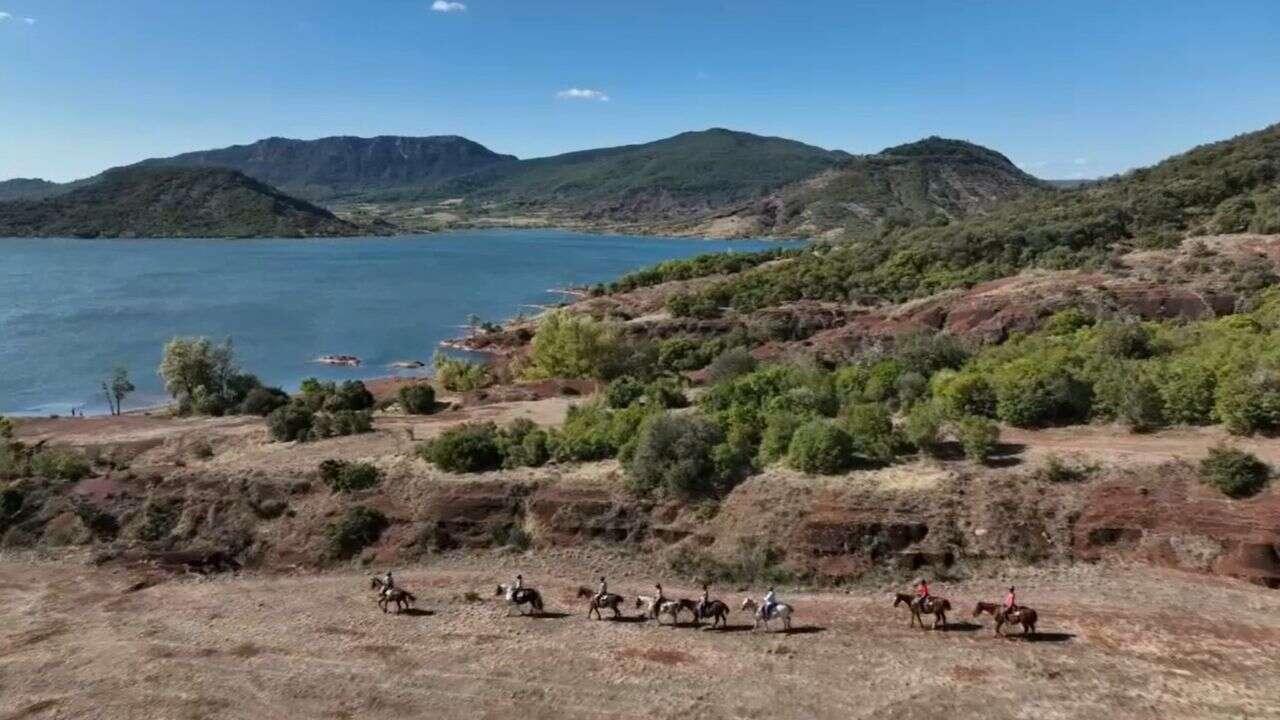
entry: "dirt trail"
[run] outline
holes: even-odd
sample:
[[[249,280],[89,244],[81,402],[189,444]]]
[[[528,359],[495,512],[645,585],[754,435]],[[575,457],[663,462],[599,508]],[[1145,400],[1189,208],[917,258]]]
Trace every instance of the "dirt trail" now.
[[[1272,650],[1280,640],[1280,595],[1230,581],[1157,571],[1098,565],[1011,573],[1008,577],[936,588],[956,601],[955,630],[935,633],[907,629],[906,616],[888,606],[888,588],[843,594],[783,592],[798,609],[796,634],[751,633],[735,609],[730,633],[654,627],[652,622],[588,622],[571,592],[594,563],[531,557],[456,558],[402,572],[401,583],[418,594],[420,614],[397,616],[376,611],[363,573],[172,580],[130,593],[137,574],[66,563],[0,562],[0,718],[360,718],[364,717],[529,718],[878,718],[1141,718],[1280,717],[1280,660]],[[1041,612],[1042,642],[1000,641],[963,612],[980,595],[991,597],[1012,581]],[[544,619],[505,618],[491,587],[517,570],[518,564],[546,594],[551,615]],[[614,582],[629,597],[650,583],[638,573]],[[682,586],[668,592],[691,597],[694,589]],[[742,593],[723,593],[735,608]]]

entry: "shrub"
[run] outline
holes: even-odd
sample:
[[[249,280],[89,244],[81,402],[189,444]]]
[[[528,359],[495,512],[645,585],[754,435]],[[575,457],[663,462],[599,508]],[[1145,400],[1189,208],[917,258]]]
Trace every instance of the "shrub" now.
[[[866,382],[863,388],[863,400],[870,402],[887,402],[895,399],[898,377],[905,371],[898,361],[891,359],[886,359],[873,364],[868,368]]]
[[[493,423],[469,423],[446,430],[437,437],[422,444],[419,451],[422,457],[446,472],[462,473],[481,472],[500,468],[504,460],[498,444],[497,429]]]
[[[1057,424],[1069,424],[1087,418],[1091,403],[1091,388],[1063,370],[1040,365],[1033,357],[1009,363],[999,370],[994,383],[997,400],[997,415],[1001,420],[1018,427],[1033,427]]]
[[[990,419],[979,416],[968,416],[963,418],[956,423],[955,432],[967,458],[973,462],[986,463],[999,443],[1000,433],[999,426]]]
[[[1200,463],[1200,474],[1204,482],[1208,483],[1230,497],[1237,498],[1247,497],[1256,494],[1269,482],[1270,468],[1256,456],[1238,449],[1224,446],[1217,446],[1209,450],[1208,454]]]
[[[661,370],[668,372],[684,372],[700,369],[706,366],[712,358],[708,353],[709,345],[705,345],[697,340],[689,337],[674,337],[663,341],[658,345],[657,362]]]
[[[1081,329],[1092,326],[1095,322],[1094,318],[1074,306],[1060,311],[1049,317],[1042,326],[1043,331],[1048,335],[1055,336],[1070,335]]]
[[[961,367],[969,357],[969,352],[955,336],[945,333],[912,332],[898,337],[894,343],[893,355],[905,372],[913,372],[925,377],[943,369],[955,369]]]
[[[728,490],[728,478],[718,473],[713,451],[723,440],[723,434],[717,426],[704,418],[693,416],[679,416],[662,413],[649,416],[642,424],[635,450],[626,466],[628,485],[633,491],[643,494],[659,489],[682,497],[717,496]]]
[[[849,407],[845,416],[845,428],[851,437],[857,451],[870,458],[883,461],[892,459],[895,447],[898,443],[890,414],[886,406],[879,403],[859,403]]]
[[[12,421],[5,417],[0,416],[0,441],[6,441],[12,438],[14,430]]]
[[[240,407],[240,412],[249,415],[268,416],[277,409],[287,404],[290,400],[289,395],[279,388],[256,387],[248,392]]]
[[[1269,370],[1259,369],[1252,372],[1239,371],[1230,373],[1218,384],[1216,395],[1216,411],[1228,431],[1234,435],[1273,434],[1280,430],[1280,374]]]
[[[798,470],[809,473],[832,474],[843,472],[851,467],[853,460],[853,442],[848,433],[828,421],[817,419],[804,423],[795,431],[788,450],[787,459],[789,465]]]
[[[547,315],[540,323],[533,339],[529,363],[522,374],[531,379],[558,378],[580,378],[599,377],[602,368],[611,358],[618,346],[617,336],[612,328],[591,318],[558,311]]]
[[[678,380],[674,378],[668,377],[654,379],[644,387],[643,396],[646,403],[651,407],[669,409],[682,408],[688,406],[688,401]]]
[[[777,411],[766,415],[763,433],[759,445],[758,456],[761,464],[766,465],[780,460],[786,456],[794,433],[804,422],[802,416],[786,411]]]
[[[920,403],[911,409],[906,415],[903,422],[903,433],[907,441],[921,452],[927,455],[937,455],[942,447],[940,439],[944,420],[944,415],[940,407],[933,403]]]
[[[754,372],[759,364],[746,348],[738,347],[728,349],[717,356],[711,361],[707,368],[708,377],[712,383],[719,383],[739,377]]]
[[[407,414],[426,415],[435,412],[435,390],[430,384],[420,383],[399,388],[399,403]]]
[[[346,510],[340,519],[326,528],[327,555],[332,559],[347,559],[359,553],[371,544],[376,543],[390,523],[386,516],[377,510],[362,506],[356,506]]]
[[[497,440],[502,457],[504,468],[527,467],[537,467],[546,463],[550,458],[549,434],[529,419],[521,418],[513,421],[497,433]]]
[[[1151,334],[1145,326],[1137,322],[1122,322],[1110,321],[1099,324],[1096,328],[1096,345],[1098,352],[1105,356],[1122,359],[1130,359],[1145,358],[1151,354]]]
[[[628,377],[621,377],[610,383],[605,393],[605,401],[608,407],[618,409],[630,406],[642,397],[645,392],[645,386],[634,378]]]
[[[351,492],[368,489],[375,486],[381,481],[383,474],[381,470],[372,464],[360,462],[350,462],[330,459],[320,463],[318,471],[321,480],[333,492]]]
[[[1214,421],[1214,402],[1217,377],[1211,368],[1195,359],[1185,359],[1171,362],[1161,370],[1156,382],[1163,404],[1163,414],[1167,422],[1183,424],[1206,424]]]
[[[324,400],[323,407],[327,411],[336,413],[344,411],[353,412],[368,410],[372,409],[376,402],[374,396],[368,390],[362,381],[356,380],[345,381],[334,389]]]
[[[997,398],[989,381],[979,373],[972,372],[948,373],[943,372],[934,377],[934,393],[941,401],[946,412],[953,417],[960,417],[974,415],[992,417],[996,415]]]
[[[1056,454],[1050,454],[1045,459],[1042,465],[1036,472],[1037,477],[1053,483],[1066,483],[1083,481],[1094,469],[1088,466],[1069,464]]]
[[[461,359],[453,358],[438,352],[433,359],[434,375],[435,380],[446,390],[454,392],[465,392],[479,389],[493,385],[494,379],[488,367],[484,364],[471,362]]]
[[[69,481],[78,481],[90,475],[90,465],[81,454],[67,449],[59,448],[42,448],[31,453],[29,461],[29,471],[32,476],[36,477]]]

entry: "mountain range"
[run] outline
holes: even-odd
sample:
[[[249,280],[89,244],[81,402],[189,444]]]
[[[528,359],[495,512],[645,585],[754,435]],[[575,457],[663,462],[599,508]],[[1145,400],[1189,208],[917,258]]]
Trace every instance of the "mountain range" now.
[[[407,231],[482,224],[560,225],[586,228],[731,236],[812,236],[871,225],[894,216],[959,218],[1046,185],[1019,170],[1001,154],[966,142],[933,138],[859,157],[786,139],[715,128],[641,144],[589,150],[526,160],[497,153],[463,137],[332,137],[315,140],[272,138],[248,144],[141,161],[128,169],[179,168],[233,170],[268,186],[275,192],[317,203],[360,225],[385,220]],[[71,193],[102,183],[108,173],[61,185],[31,178],[0,182],[0,226],[14,232],[33,225],[15,222],[13,201],[47,201],[66,196],[58,207],[90,196]],[[156,176],[116,173],[112,188],[129,177],[146,183]],[[293,234],[310,234],[310,228],[333,227],[320,223],[292,228]],[[23,206],[27,218],[36,210]]]

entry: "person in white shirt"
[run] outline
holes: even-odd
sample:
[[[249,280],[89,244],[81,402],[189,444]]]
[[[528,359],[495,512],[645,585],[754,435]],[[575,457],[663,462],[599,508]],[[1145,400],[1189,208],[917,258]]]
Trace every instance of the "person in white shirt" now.
[[[770,618],[774,608],[778,604],[775,589],[771,586],[763,599],[762,606],[762,617],[766,619]]]
[[[395,583],[392,572],[389,568],[384,577],[383,582],[382,595],[385,597],[390,595],[395,586]]]

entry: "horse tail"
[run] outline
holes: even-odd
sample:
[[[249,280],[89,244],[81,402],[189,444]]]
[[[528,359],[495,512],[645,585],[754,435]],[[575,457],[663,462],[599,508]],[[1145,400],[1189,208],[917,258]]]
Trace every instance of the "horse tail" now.
[[[530,604],[533,609],[541,613],[543,609],[543,603],[540,594],[536,591],[534,591],[531,596],[530,600]]]
[[[410,602],[416,602],[416,598],[413,594],[406,591],[405,595]]]

